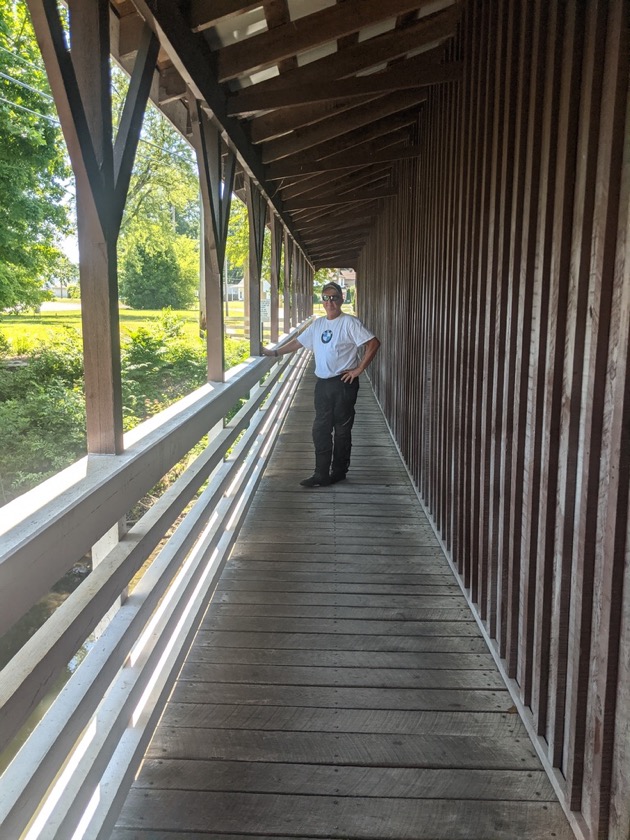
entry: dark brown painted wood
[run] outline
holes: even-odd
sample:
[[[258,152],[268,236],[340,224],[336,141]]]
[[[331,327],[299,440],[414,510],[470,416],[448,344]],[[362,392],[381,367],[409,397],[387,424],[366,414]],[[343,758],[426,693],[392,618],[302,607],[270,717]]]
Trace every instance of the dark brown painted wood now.
[[[630,797],[630,779],[621,764],[627,755],[628,717],[618,704],[628,697],[628,667],[622,651],[627,616],[622,581],[627,545],[627,458],[620,434],[627,405],[626,341],[628,278],[627,201],[628,157],[628,8],[626,3],[516,3],[509,0],[467,6],[458,41],[444,55],[452,61],[462,49],[463,79],[459,89],[432,88],[420,118],[418,143],[425,147],[416,178],[403,161],[395,166],[400,179],[416,193],[387,202],[358,260],[359,308],[384,342],[373,373],[376,392],[418,489],[477,613],[502,659],[526,719],[541,738],[547,767],[565,776],[566,805],[576,810],[574,826],[580,838],[622,838],[628,830],[628,812],[621,791]],[[390,276],[399,277],[400,296],[391,292]]]

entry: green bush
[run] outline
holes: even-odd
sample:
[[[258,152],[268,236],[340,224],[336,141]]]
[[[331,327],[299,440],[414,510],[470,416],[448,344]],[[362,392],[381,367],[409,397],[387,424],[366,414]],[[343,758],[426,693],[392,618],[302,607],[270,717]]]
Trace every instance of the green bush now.
[[[195,302],[196,280],[191,278],[190,273],[181,267],[172,241],[150,230],[145,237],[134,239],[123,253],[120,266],[120,298],[132,308],[143,310],[170,307],[177,309],[187,309]]]
[[[67,466],[85,453],[85,405],[83,396],[79,388],[70,388],[62,381],[48,381],[45,388],[35,387],[18,398],[6,399],[0,403],[0,497],[4,503]]]
[[[83,392],[83,365],[81,337],[76,330],[69,328],[60,337],[38,345],[26,353],[26,363],[15,368],[0,367],[0,504],[4,504],[70,464],[85,453],[85,408]],[[123,416],[125,429],[129,430],[206,382],[205,342],[200,338],[191,340],[185,333],[185,322],[167,308],[155,324],[140,327],[123,336],[121,347],[123,390]],[[226,364],[232,366],[249,357],[248,343],[242,340],[226,339]]]

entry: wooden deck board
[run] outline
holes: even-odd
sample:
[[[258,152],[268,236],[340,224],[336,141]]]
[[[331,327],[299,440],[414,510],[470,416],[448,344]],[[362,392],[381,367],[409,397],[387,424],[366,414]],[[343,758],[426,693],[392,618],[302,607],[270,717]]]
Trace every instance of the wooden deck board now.
[[[236,840],[253,837],[388,840],[569,840],[573,836],[522,724],[414,492],[367,384],[360,393],[350,479],[331,487],[305,491],[297,482],[312,471],[312,381],[306,376],[235,547],[115,829],[113,840]]]

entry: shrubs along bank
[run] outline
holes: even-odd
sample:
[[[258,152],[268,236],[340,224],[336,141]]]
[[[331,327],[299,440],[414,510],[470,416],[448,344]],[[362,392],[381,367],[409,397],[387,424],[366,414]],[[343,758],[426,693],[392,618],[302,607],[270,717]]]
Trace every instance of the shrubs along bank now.
[[[42,341],[15,361],[10,343],[0,337],[0,505],[4,504],[67,466],[85,454],[85,405],[83,391],[83,365],[81,336],[77,330],[66,328],[58,336]],[[186,334],[183,319],[165,309],[156,321],[127,331],[121,341],[124,428],[126,432],[206,382],[205,341]],[[226,339],[226,368],[237,364],[248,356],[248,343],[242,340]]]

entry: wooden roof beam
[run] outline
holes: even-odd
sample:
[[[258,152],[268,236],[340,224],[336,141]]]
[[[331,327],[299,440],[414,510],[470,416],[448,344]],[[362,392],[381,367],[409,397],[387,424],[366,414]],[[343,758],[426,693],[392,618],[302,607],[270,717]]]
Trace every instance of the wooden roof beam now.
[[[266,185],[262,163],[259,155],[251,145],[239,121],[226,115],[225,96],[212,71],[212,58],[209,48],[202,37],[191,38],[190,28],[176,5],[152,4],[147,0],[131,0],[138,11],[151,27],[177,70],[190,88],[196,98],[205,102],[239,156],[241,163],[269,196],[277,212],[290,232],[294,235],[292,220],[286,216],[281,205]]]
[[[337,253],[320,257],[313,263],[316,270],[326,267],[337,267],[341,266],[349,268],[355,267],[358,261],[362,247],[360,249],[350,252]]]
[[[388,149],[370,154],[369,152],[357,155],[350,153],[344,153],[336,159],[325,159],[317,161],[306,161],[285,166],[283,174],[278,174],[282,172],[281,165],[270,167],[268,174],[269,179],[279,179],[283,177],[289,177],[295,174],[321,173],[325,175],[337,170],[352,169],[358,169],[373,164],[384,164],[420,156],[423,150],[422,146],[407,146],[405,147]]]
[[[376,212],[368,212],[366,215],[365,206],[361,208],[362,212],[362,216],[357,216],[353,213],[350,217],[345,207],[340,210],[336,209],[334,215],[330,215],[326,217],[327,223],[320,222],[316,219],[311,223],[303,225],[301,229],[304,236],[309,241],[320,235],[328,235],[331,229],[331,226],[334,222],[334,228],[340,230],[370,226],[377,217]]]
[[[328,189],[331,184],[331,177],[329,173],[324,173],[282,188],[279,191],[283,201],[286,201],[302,195],[315,194],[319,191]],[[350,174],[355,176],[362,175],[369,171],[373,173],[372,177],[380,176],[384,172],[391,172],[390,168],[383,165],[379,167],[364,167],[354,170],[350,170]],[[334,181],[335,185],[341,187],[346,183],[350,183],[348,174],[344,174],[343,178],[339,178]]]
[[[191,0],[188,15],[190,25],[193,30],[198,32],[211,27],[224,18],[229,16],[238,15],[260,6],[263,0]]]
[[[327,160],[333,158],[337,155],[347,154],[361,146],[365,149],[367,144],[374,142],[384,142],[386,138],[395,138],[401,136],[407,136],[409,127],[418,121],[418,108],[413,108],[401,113],[381,119],[329,141],[323,142],[308,150],[308,159]],[[281,166],[292,165],[307,157],[303,152],[299,152],[280,162]],[[277,164],[267,168],[273,172]]]
[[[312,125],[350,110],[382,97],[382,93],[369,96],[339,99],[333,102],[320,102],[313,104],[300,105],[293,108],[280,109],[249,120],[247,124],[252,142],[257,144],[268,141],[292,131]]]
[[[257,72],[273,65],[282,60],[385,20],[403,12],[429,5],[434,0],[390,0],[385,4],[380,0],[347,0],[343,3],[332,6],[225,47],[217,52],[217,65],[219,82],[224,82],[242,75]]]
[[[461,14],[461,6],[457,4],[426,20],[421,20],[405,29],[388,32],[299,67],[283,75],[267,79],[247,88],[247,93],[264,93],[268,91],[297,86],[311,82],[326,81],[343,78],[405,55],[410,51],[425,47],[424,55],[428,67],[432,62],[440,63],[444,51],[438,47],[445,39],[453,36]]]
[[[427,62],[422,54],[406,61],[400,62],[387,71],[359,77],[339,79],[326,82],[313,82],[299,86],[283,88],[266,94],[253,91],[247,88],[228,99],[228,113],[233,115],[271,109],[295,108],[314,102],[337,102],[355,98],[361,98],[397,90],[423,87],[460,80],[462,75],[462,64],[458,62],[426,67]],[[252,120],[252,125],[265,125],[264,117]]]
[[[376,173],[359,173],[357,177],[339,182],[333,182],[323,186],[302,196],[305,201],[323,199],[337,196],[341,198],[349,192],[353,192],[361,188],[369,188],[374,185],[382,186],[382,181],[391,182],[391,170],[387,170]],[[285,206],[289,206],[293,200],[299,200],[299,196],[291,197],[282,196]]]
[[[327,239],[313,240],[309,242],[309,253],[315,256],[333,250],[348,249],[364,241],[369,229],[365,228],[355,231],[354,233]]]
[[[424,90],[417,91],[401,91],[354,109],[350,113],[338,118],[326,120],[314,126],[299,130],[287,136],[263,145],[262,155],[263,163],[269,163],[305,150],[347,134],[357,129],[362,129],[374,123],[421,104],[426,101],[427,95]]]
[[[356,193],[347,193],[342,196],[337,196],[333,195],[319,199],[302,200],[298,199],[294,201],[285,203],[285,210],[290,211],[305,209],[316,209],[320,207],[366,202],[371,200],[395,196],[399,193],[397,188],[388,187],[370,192],[361,190]]]

